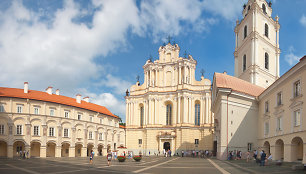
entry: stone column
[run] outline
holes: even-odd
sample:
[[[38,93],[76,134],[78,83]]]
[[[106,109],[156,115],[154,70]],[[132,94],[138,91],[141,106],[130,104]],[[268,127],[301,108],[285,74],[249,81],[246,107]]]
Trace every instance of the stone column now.
[[[61,144],[60,146],[56,146],[55,153],[55,157],[61,157],[61,147],[62,149]]]
[[[206,120],[205,118],[206,122],[206,123],[210,123],[209,119],[210,121],[209,117],[209,113],[208,100],[207,93],[205,96],[205,116]]]
[[[157,122],[156,116],[157,118],[156,109],[157,111],[156,105],[157,107],[156,101],[158,100],[154,99],[154,120],[153,124],[156,124]]]
[[[146,126],[147,124],[147,103],[148,102],[144,101],[144,109],[143,113],[144,111],[143,116],[144,116],[143,121],[143,126]]]
[[[187,123],[188,117],[188,98],[186,96],[183,98],[184,100],[183,115],[183,123]]]
[[[104,147],[103,145],[102,151],[102,155],[105,156],[107,155],[107,147]]]
[[[43,147],[41,144],[40,149],[40,158],[46,158],[46,154],[47,152],[46,151],[47,149],[45,145]]]
[[[7,145],[7,157],[9,158],[13,158],[14,154],[13,145]]]
[[[192,104],[191,106],[192,100],[190,96],[189,99],[189,104],[188,109],[189,107],[188,112],[189,112],[188,115],[188,121],[191,125],[192,121],[191,123],[192,113],[191,115]]]
[[[178,84],[181,84],[181,66],[178,67],[179,71],[178,80]]]
[[[87,157],[87,145],[86,147],[82,147],[81,150],[81,157]]]
[[[150,105],[151,103],[149,98],[147,101],[147,107],[148,105],[147,110],[147,123],[148,125],[151,124],[151,114],[150,113],[151,109]]]
[[[69,157],[75,157],[75,144],[71,144],[73,145],[70,145],[69,150]]]
[[[291,144],[284,144],[284,161],[287,162],[292,162],[292,153],[291,155],[292,148]]]
[[[303,153],[303,159],[302,163],[305,164],[306,164],[306,144],[304,141],[303,147],[303,151],[304,155]]]
[[[181,106],[181,98],[182,97],[178,96],[177,101],[178,108],[177,106],[178,110],[177,108],[177,123],[180,124],[181,122],[181,114],[180,110],[181,112],[180,108],[181,110],[180,104]]]
[[[126,120],[128,126],[129,124],[128,122],[129,116],[128,103],[126,99]]]

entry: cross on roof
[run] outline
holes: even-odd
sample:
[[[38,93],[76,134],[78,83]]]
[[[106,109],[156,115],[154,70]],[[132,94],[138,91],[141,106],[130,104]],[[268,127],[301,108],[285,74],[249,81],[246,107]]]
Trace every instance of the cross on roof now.
[[[171,43],[172,36],[171,38],[170,34],[167,38],[169,44],[170,43]]]
[[[201,75],[204,76],[205,72],[205,70],[203,69],[201,69]]]
[[[187,51],[185,49],[184,57],[187,58]]]
[[[139,82],[139,80],[140,76],[138,74],[136,77],[137,82]]]

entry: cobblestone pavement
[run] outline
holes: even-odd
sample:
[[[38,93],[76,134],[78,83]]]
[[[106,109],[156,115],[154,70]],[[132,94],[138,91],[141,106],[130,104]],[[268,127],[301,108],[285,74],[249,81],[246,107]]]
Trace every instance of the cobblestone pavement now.
[[[116,174],[129,173],[145,173],[172,174],[184,173],[188,174],[199,173],[215,174],[257,173],[306,173],[306,170],[292,170],[290,164],[286,164],[282,166],[278,166],[274,165],[262,167],[259,166],[253,162],[247,163],[244,161],[221,161],[214,159],[188,158],[174,157],[169,158],[159,157],[144,157],[140,163],[128,158],[124,163],[120,163],[116,160],[112,161],[111,166],[107,166],[107,162],[105,157],[95,157],[93,164],[89,164],[89,158],[51,158],[41,159],[37,158],[27,159],[0,159],[0,173],[3,174],[7,173],[11,174],[26,173],[35,174],[42,173],[47,174],[74,173],[78,174],[79,173],[112,173]]]

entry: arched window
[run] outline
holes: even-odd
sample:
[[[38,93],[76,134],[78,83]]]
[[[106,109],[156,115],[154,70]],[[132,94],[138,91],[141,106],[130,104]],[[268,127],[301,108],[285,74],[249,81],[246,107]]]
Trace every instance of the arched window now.
[[[143,126],[144,120],[144,108],[142,105],[140,108],[140,126]]]
[[[265,68],[268,69],[269,69],[269,54],[267,53],[265,53]]]
[[[247,26],[245,26],[244,29],[244,38],[248,37],[247,36]]]
[[[269,28],[268,24],[265,23],[265,36],[268,37],[270,36],[268,36],[269,34]]]
[[[166,125],[171,125],[172,119],[171,121],[172,115],[172,105],[171,104],[167,104],[166,109]]]
[[[246,69],[246,55],[244,55],[243,58],[243,73]]]
[[[248,7],[248,12],[250,9],[250,4]]]
[[[200,104],[195,104],[195,125],[200,126]]]
[[[265,4],[262,4],[262,9],[265,14],[267,14],[266,9],[266,8]]]

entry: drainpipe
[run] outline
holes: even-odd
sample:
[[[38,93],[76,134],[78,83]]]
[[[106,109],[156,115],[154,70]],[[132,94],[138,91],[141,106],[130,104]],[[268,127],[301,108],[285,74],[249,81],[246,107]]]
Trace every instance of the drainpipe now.
[[[229,153],[228,148],[228,100],[229,96],[232,92],[232,90],[230,90],[230,91],[227,95],[227,157],[225,158],[228,158],[228,151]]]

